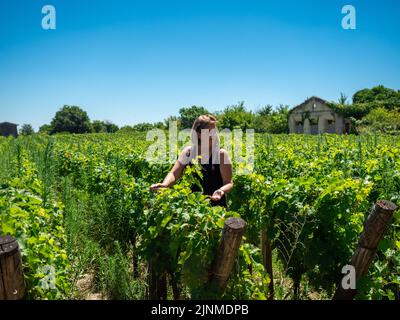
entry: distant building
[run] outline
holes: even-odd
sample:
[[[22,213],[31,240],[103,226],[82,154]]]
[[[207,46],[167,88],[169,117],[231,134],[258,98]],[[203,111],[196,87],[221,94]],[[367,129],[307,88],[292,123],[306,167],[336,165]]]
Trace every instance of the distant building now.
[[[289,111],[289,132],[292,133],[317,134],[326,133],[335,133],[337,134],[350,133],[351,123],[350,119],[346,118],[334,111],[327,105],[327,101],[317,97],[313,96],[301,104],[295,107]]]
[[[0,136],[12,136],[17,137],[18,135],[17,126],[19,125],[7,122],[3,122],[1,123],[0,124]]]

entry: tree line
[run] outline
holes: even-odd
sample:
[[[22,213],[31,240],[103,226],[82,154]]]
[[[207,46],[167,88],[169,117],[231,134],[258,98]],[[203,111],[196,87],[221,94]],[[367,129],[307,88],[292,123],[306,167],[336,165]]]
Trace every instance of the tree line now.
[[[281,105],[274,107],[268,104],[255,111],[248,110],[243,101],[233,105],[228,106],[221,111],[212,112],[201,106],[181,107],[177,115],[171,116],[160,122],[146,122],[120,127],[110,121],[103,121],[97,120],[91,121],[86,111],[77,106],[63,106],[55,115],[50,124],[46,124],[40,127],[39,133],[53,134],[60,133],[107,133],[141,131],[146,131],[155,128],[168,129],[170,121],[177,121],[179,129],[191,128],[192,124],[197,117],[204,114],[212,114],[217,117],[219,128],[238,129],[253,129],[257,132],[277,134],[282,133],[288,133],[288,126],[289,106]],[[352,120],[353,124],[353,133],[359,134],[368,133],[398,133],[400,129],[400,92],[380,85],[372,88],[359,90],[353,96],[350,104],[346,95],[342,94],[337,102],[329,102],[328,106],[335,111]],[[33,134],[34,130],[30,124],[23,124],[19,134],[26,135]]]
[[[400,90],[394,90],[381,85],[368,89],[363,89],[356,92],[352,98],[352,103],[348,103],[347,98],[343,93],[337,103],[331,102],[327,105],[335,111],[352,120],[353,126],[353,133],[358,134],[378,133],[397,134],[400,132]]]
[[[288,133],[288,116],[289,106],[280,105],[276,108],[270,105],[266,105],[255,112],[249,110],[245,107],[244,102],[239,102],[238,104],[229,106],[222,111],[212,112],[201,106],[194,106],[179,108],[179,116],[171,116],[167,118],[162,122],[157,122],[151,123],[147,122],[139,123],[134,125],[119,127],[110,121],[101,121],[99,120],[91,121],[86,111],[78,106],[71,106],[65,105],[56,113],[50,124],[42,125],[39,129],[39,133],[51,134],[62,133],[74,133],[78,134],[87,133],[109,133],[139,131],[147,131],[155,128],[164,129],[168,129],[170,121],[176,121],[179,129],[191,128],[194,121],[198,116],[205,114],[212,114],[216,116],[221,128],[238,129],[255,129],[256,132]],[[20,131],[20,135],[29,135],[35,132],[30,124],[24,124]]]

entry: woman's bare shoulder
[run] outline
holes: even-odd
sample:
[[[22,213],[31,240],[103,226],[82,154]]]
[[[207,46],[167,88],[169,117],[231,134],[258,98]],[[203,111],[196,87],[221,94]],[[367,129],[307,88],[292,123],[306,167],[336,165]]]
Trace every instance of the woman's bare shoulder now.
[[[181,164],[185,165],[189,163],[191,159],[192,147],[190,146],[186,146],[188,147],[183,148],[179,157],[178,160]]]
[[[231,164],[231,161],[228,153],[225,149],[221,148],[219,151],[221,164]]]
[[[191,155],[192,147],[193,146],[185,146],[187,147],[183,148],[181,154],[183,154],[187,156],[190,156]]]

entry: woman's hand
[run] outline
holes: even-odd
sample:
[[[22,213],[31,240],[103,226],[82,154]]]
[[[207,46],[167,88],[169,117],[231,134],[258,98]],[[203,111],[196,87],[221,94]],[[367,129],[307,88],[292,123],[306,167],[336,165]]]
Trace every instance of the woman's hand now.
[[[224,195],[224,191],[219,189],[217,190],[213,193],[213,194],[210,199],[213,201],[217,201],[221,200],[221,199]]]
[[[150,186],[150,190],[155,191],[159,190],[163,188],[168,188],[174,185],[177,180],[182,176],[185,166],[178,160],[177,160],[174,165],[170,172],[169,172],[165,178],[162,183],[157,183]]]
[[[155,184],[154,184],[150,186],[150,190],[154,191],[158,190],[162,188],[166,188],[168,186],[166,186],[162,183],[157,183]]]

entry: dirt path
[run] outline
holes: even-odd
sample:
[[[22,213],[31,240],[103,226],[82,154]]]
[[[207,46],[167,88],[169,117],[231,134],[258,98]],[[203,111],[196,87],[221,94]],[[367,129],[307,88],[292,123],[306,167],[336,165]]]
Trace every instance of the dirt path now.
[[[79,291],[81,300],[107,300],[107,298],[103,296],[103,294],[102,293],[94,292],[93,283],[93,274],[88,273],[90,274],[84,274],[77,282],[76,286],[78,291]]]

